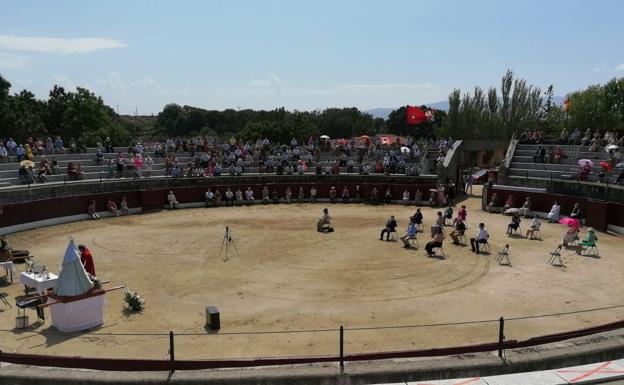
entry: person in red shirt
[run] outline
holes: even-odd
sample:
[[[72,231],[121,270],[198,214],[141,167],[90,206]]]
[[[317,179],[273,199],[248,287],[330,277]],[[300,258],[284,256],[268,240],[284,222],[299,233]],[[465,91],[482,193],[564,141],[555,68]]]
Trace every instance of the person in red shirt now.
[[[86,271],[92,276],[96,276],[94,263],[92,255],[89,249],[84,246],[82,244],[78,246],[78,248],[81,253],[80,258],[83,265]]]

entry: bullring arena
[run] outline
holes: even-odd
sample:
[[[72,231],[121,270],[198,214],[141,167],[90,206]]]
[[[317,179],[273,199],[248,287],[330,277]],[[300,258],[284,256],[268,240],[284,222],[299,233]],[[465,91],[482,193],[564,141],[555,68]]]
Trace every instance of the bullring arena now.
[[[252,206],[167,210],[153,213],[70,223],[20,232],[10,236],[14,248],[28,248],[52,272],[60,261],[69,236],[89,247],[94,255],[99,278],[130,286],[146,300],[146,308],[138,314],[125,310],[120,291],[107,295],[104,326],[84,333],[58,333],[47,323],[36,323],[26,330],[13,329],[15,312],[4,308],[0,314],[3,352],[70,356],[166,359],[169,330],[176,332],[176,359],[190,359],[326,355],[337,353],[337,328],[345,326],[345,354],[435,348],[492,342],[498,338],[498,317],[527,319],[506,321],[505,339],[518,340],[617,321],[624,317],[624,308],[578,313],[573,312],[620,305],[623,284],[624,261],[618,256],[624,242],[619,236],[600,233],[600,257],[576,255],[573,250],[563,250],[564,268],[546,263],[565,229],[563,225],[543,223],[541,241],[504,235],[510,217],[481,211],[482,198],[476,194],[455,202],[468,206],[468,237],[474,236],[478,222],[484,222],[490,231],[490,253],[474,254],[467,245],[453,246],[448,237],[444,244],[444,257],[428,258],[422,248],[430,238],[428,229],[439,209],[423,207],[426,231],[418,235],[420,248],[405,250],[398,241],[379,241],[379,233],[389,215],[397,216],[400,236],[417,206],[327,203],[257,204]],[[205,306],[216,305],[221,313],[221,331],[205,331]],[[237,251],[225,262],[219,257],[226,225],[230,227]],[[315,223],[325,206],[333,217],[334,233],[326,234],[315,232]],[[496,264],[496,256],[506,243],[510,245],[511,267]],[[23,287],[15,283],[2,289],[16,299],[23,295]],[[422,326],[482,320],[491,321],[458,325]],[[531,316],[571,313],[557,316],[531,318]],[[531,220],[523,220],[522,231],[527,229]],[[411,328],[387,328],[383,327],[420,326]]]

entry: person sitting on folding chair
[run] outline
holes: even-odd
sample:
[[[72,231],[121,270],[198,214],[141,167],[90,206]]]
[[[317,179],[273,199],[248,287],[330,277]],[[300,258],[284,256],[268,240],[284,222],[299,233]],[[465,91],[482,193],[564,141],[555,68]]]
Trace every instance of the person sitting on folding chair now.
[[[521,220],[520,217],[519,212],[518,214],[517,212],[513,214],[511,223],[508,225],[506,233],[509,237],[512,233],[512,232],[516,231],[519,229]]]
[[[567,248],[569,244],[574,243],[574,241],[578,239],[578,235],[579,231],[578,228],[575,227],[571,225],[568,225],[568,230],[564,233],[563,237],[563,241],[562,245]]]
[[[596,247],[596,243],[598,239],[593,229],[594,228],[589,228],[584,240],[578,243],[576,253],[580,255],[583,249],[585,248],[589,248]]]
[[[470,239],[472,251],[478,254],[480,252],[479,249],[479,244],[486,244],[488,243],[489,235],[486,228],[484,223],[479,223],[479,231],[477,235],[473,238]]]
[[[526,238],[528,238],[533,239],[536,232],[540,232],[541,224],[538,217],[536,216],[535,216],[532,221],[530,228],[527,230],[526,234]]]
[[[404,236],[400,237],[400,239],[404,244],[404,248],[410,248],[410,244],[409,241],[416,238],[417,229],[416,228],[416,224],[413,218],[410,218],[410,222]]]
[[[328,213],[328,209],[324,207],[323,212],[323,216],[318,220],[317,225],[317,231],[322,233],[333,232],[334,230],[331,224],[331,217]]]
[[[425,247],[425,249],[429,257],[431,257],[435,255],[433,251],[434,248],[441,248],[443,243],[444,237],[443,229],[442,228],[438,228],[436,234],[432,237],[432,241],[428,242]]]
[[[454,230],[450,233],[450,237],[453,239],[453,243],[454,245],[458,245],[460,244],[459,239],[460,236],[463,236],[466,229],[466,226],[462,219],[458,217],[455,222],[455,226]]]
[[[384,229],[382,229],[379,240],[383,240],[384,233],[386,233],[386,241],[390,241],[389,240],[391,233],[396,233],[397,222],[396,221],[394,216],[391,216],[388,220],[386,224]]]

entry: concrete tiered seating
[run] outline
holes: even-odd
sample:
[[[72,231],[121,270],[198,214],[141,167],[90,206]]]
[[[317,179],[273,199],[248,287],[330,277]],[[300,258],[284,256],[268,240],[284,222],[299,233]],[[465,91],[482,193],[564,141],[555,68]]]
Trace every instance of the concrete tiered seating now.
[[[78,183],[82,181],[71,181],[67,179],[66,169],[69,162],[81,163],[85,174],[83,181],[104,180],[110,179],[109,176],[108,165],[105,161],[100,164],[96,164],[96,148],[88,148],[86,154],[72,154],[68,153],[60,154],[56,154],[36,155],[34,160],[36,164],[43,158],[50,160],[54,157],[58,162],[61,173],[54,175],[48,175],[46,184],[55,183]],[[18,175],[19,164],[16,157],[12,156],[9,163],[0,163],[0,188],[10,188],[24,186]],[[151,177],[165,177],[165,158],[155,157],[153,153],[145,151],[144,156],[150,155],[154,162],[152,168]],[[189,152],[178,152],[175,155],[179,163],[186,169],[186,163],[191,157]],[[337,160],[332,153],[326,152],[321,152],[318,163],[324,165],[326,161],[333,162]],[[104,153],[104,160],[115,159],[117,152],[127,153],[127,147],[119,147],[115,149],[115,153]],[[244,175],[263,174],[265,172],[256,166],[245,167]],[[306,174],[315,174],[316,162],[313,162],[312,166],[309,167]],[[347,174],[347,167],[340,167],[341,174]],[[357,162],[357,155],[353,154],[347,159],[352,159]],[[407,164],[408,167],[416,166],[416,162],[412,161]],[[225,167],[222,175],[229,175],[229,170]],[[354,173],[359,173],[359,167],[354,167]],[[132,178],[132,175],[124,175],[124,178]]]
[[[507,175],[513,176],[533,178],[556,179],[577,179],[579,168],[578,160],[583,159],[589,159],[595,163],[588,178],[588,182],[599,182],[598,174],[602,171],[599,162],[608,160],[608,155],[605,151],[591,152],[587,151],[588,147],[571,145],[560,146],[564,154],[567,158],[563,159],[558,163],[544,163],[534,162],[533,158],[539,146],[532,144],[518,144],[513,155]],[[609,183],[614,183],[621,172],[623,168],[614,168],[610,174],[608,179]],[[546,144],[541,146],[547,149],[551,146],[554,148],[557,145],[550,145]]]

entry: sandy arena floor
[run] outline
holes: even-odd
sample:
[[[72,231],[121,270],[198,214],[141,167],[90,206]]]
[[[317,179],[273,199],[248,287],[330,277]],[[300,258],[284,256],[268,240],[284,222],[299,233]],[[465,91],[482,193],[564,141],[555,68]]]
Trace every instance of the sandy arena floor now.
[[[398,242],[378,241],[379,233],[390,213],[396,216],[402,233],[416,207],[329,204],[279,205],[209,209],[190,209],[75,223],[24,232],[8,237],[15,248],[29,248],[41,265],[59,266],[70,235],[93,250],[98,277],[114,284],[126,284],[146,299],[146,309],[140,314],[124,311],[121,290],[107,294],[106,323],[92,333],[67,335],[54,332],[49,319],[23,331],[14,331],[16,308],[0,307],[0,326],[2,330],[0,350],[14,352],[65,355],[158,358],[167,358],[168,332],[194,334],[176,337],[176,359],[335,354],[338,348],[338,332],[271,334],[227,334],[242,332],[351,328],[445,323],[564,312],[622,304],[624,288],[624,260],[621,253],[624,238],[598,233],[601,258],[577,256],[572,250],[564,251],[565,269],[548,265],[549,254],[559,242],[565,226],[543,223],[541,241],[504,236],[509,217],[480,211],[480,197],[463,201],[468,207],[468,236],[474,236],[478,221],[484,221],[490,231],[491,255],[474,255],[467,246],[453,246],[448,238],[444,248],[446,259],[426,258],[423,247],[430,237],[419,232],[420,250],[404,250]],[[498,323],[468,325],[345,331],[346,353],[438,347],[497,341]],[[569,330],[622,319],[624,308],[571,315],[507,322],[505,334],[510,340]],[[216,305],[221,313],[222,328],[219,334],[204,331],[206,305]],[[238,254],[225,263],[219,257],[225,226],[230,226]],[[323,207],[329,207],[336,233],[318,234],[314,227]],[[495,264],[496,253],[507,243],[511,244],[512,268]],[[11,302],[24,293],[17,276],[14,283],[0,288]],[[436,210],[423,207],[426,229],[434,220]],[[164,335],[108,335],[104,333],[160,333]],[[531,220],[523,220],[522,228],[525,232]],[[24,271],[26,265],[17,265],[18,271]],[[28,310],[32,322],[37,316]]]

